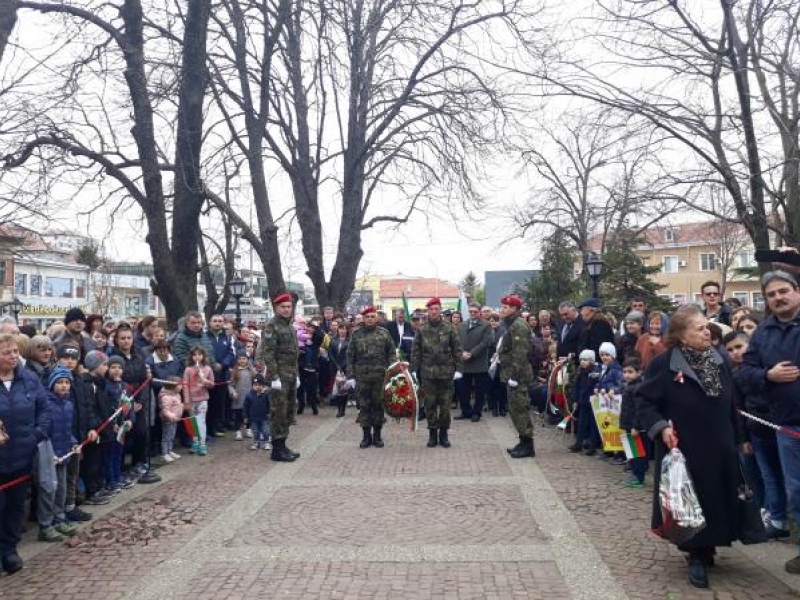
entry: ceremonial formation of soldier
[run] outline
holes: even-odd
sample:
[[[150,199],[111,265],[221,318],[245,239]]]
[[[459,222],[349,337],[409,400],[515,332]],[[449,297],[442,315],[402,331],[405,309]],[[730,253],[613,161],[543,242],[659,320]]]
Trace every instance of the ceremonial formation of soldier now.
[[[295,314],[296,298],[285,292],[273,298],[274,317],[260,328],[255,322],[239,328],[215,314],[204,329],[202,314],[190,311],[170,336],[153,316],[114,323],[74,308],[42,334],[5,317],[0,323],[0,489],[0,544],[3,570],[10,575],[24,566],[17,551],[27,505],[41,542],[57,542],[76,534],[78,524],[93,517],[84,508],[105,503],[149,476],[153,460],[165,465],[183,458],[174,449],[182,447],[203,460],[217,439],[230,434],[253,450],[267,450],[273,462],[293,462],[302,457],[289,447],[292,424],[307,410],[318,416],[321,402],[337,407],[336,418],[346,417],[348,406],[357,406],[361,449],[383,448],[386,416],[428,425],[427,448],[450,448],[452,421],[478,422],[486,415],[510,418],[519,440],[508,452],[513,459],[535,458],[534,421],[558,426],[573,433],[567,451],[597,457],[626,468],[625,487],[641,489],[654,458],[653,529],[671,540],[659,501],[661,459],[676,447],[685,455],[704,516],[703,528],[689,539],[674,540],[687,556],[689,582],[698,587],[709,586],[707,568],[714,564],[715,548],[744,537],[737,493],[741,475],[753,486],[763,540],[789,537],[789,517],[799,518],[800,413],[794,400],[800,372],[792,361],[800,309],[800,294],[794,274],[779,269],[765,274],[761,283],[771,314],[762,322],[752,310],[721,299],[717,282],[703,284],[703,306],[683,306],[670,315],[649,310],[644,300],[634,300],[619,325],[595,298],[559,304],[558,313],[526,311],[519,296],[503,296],[499,310],[473,303],[464,311],[443,310],[440,298],[428,299],[424,310],[397,310],[390,321],[373,305],[347,318],[327,306],[321,315],[307,319]],[[617,437],[610,436],[602,413],[617,403]],[[800,557],[786,562],[786,571],[800,574]]]

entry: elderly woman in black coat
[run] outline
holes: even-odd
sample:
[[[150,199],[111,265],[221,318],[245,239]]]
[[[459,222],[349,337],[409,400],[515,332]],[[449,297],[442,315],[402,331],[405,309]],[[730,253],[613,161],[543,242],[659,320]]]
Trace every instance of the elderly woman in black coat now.
[[[663,524],[659,503],[660,464],[668,449],[678,447],[684,455],[706,520],[706,527],[678,548],[688,553],[688,579],[695,587],[708,587],[706,567],[714,565],[715,546],[728,546],[738,537],[737,492],[739,477],[737,446],[743,439],[736,413],[736,392],[729,365],[712,347],[706,317],[694,306],[686,306],[679,309],[670,321],[666,339],[667,350],[652,361],[636,394],[638,429],[645,431],[655,441],[655,488],[652,525],[655,530]]]

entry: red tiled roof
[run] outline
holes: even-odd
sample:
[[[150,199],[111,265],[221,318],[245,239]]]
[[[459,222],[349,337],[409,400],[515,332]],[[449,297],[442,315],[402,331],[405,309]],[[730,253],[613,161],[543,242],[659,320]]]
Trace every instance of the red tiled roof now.
[[[747,238],[747,233],[743,225],[734,223],[722,224],[716,221],[704,221],[702,222],[683,223],[671,225],[657,225],[649,227],[643,232],[646,245],[657,248],[661,247],[695,245],[712,244],[719,243],[721,237],[742,236],[743,240]],[[590,237],[588,241],[589,251],[600,252],[602,239],[600,233]],[[666,232],[671,229],[674,236],[671,240],[666,237]]]
[[[380,295],[381,299],[400,298],[404,292],[408,298],[426,298],[436,296],[448,298],[458,297],[460,292],[458,287],[448,282],[434,278],[407,278],[389,279],[383,278],[380,283]]]
[[[40,234],[31,230],[12,223],[0,223],[0,239],[6,241],[13,242],[20,245],[23,251],[46,251],[50,249]]]

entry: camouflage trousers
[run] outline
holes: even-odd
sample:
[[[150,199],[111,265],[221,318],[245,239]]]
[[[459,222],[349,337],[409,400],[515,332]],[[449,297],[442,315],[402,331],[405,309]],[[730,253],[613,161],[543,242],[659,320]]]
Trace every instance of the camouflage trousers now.
[[[533,438],[533,427],[530,415],[530,400],[528,394],[527,384],[520,382],[515,389],[507,385],[508,404],[510,416],[513,424],[519,436],[524,437]]]
[[[384,416],[384,386],[382,380],[371,380],[365,381],[357,380],[356,385],[356,395],[359,408],[359,414],[356,422],[363,427],[380,427],[384,424],[386,420]]]
[[[453,397],[453,381],[450,379],[423,379],[421,388],[423,392],[423,399],[425,410],[425,414],[429,429],[449,429],[451,422],[451,405]]]
[[[297,387],[296,384],[296,378],[281,378],[282,389],[277,391],[272,390],[270,394],[270,420],[271,436],[273,440],[278,439],[287,439],[289,432],[289,423],[294,418]]]

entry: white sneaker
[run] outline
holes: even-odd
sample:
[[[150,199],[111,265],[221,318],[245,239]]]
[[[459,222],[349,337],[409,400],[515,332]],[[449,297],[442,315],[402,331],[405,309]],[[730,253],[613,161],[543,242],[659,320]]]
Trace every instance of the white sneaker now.
[[[259,444],[257,442],[253,442],[251,445],[250,449],[252,450],[256,450],[259,448]]]
[[[264,449],[267,450],[272,450],[272,445],[270,441],[266,441],[268,442],[265,442]]]
[[[173,451],[170,451],[169,455],[175,460],[177,460],[181,458],[181,455]]]
[[[165,454],[161,456],[165,463],[170,463],[174,462],[175,459],[169,454]]]
[[[233,438],[237,441],[241,441],[243,439],[242,434],[240,430],[237,430],[235,434],[235,438]]]
[[[253,436],[252,430],[251,428],[247,428],[245,431],[245,437],[250,438],[254,437]]]

